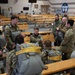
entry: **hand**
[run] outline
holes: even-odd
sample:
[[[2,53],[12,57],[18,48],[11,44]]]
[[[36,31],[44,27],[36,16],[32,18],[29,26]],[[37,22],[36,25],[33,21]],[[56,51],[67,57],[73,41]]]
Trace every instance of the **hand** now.
[[[57,26],[56,30],[58,31],[59,29]]]
[[[51,23],[52,26],[55,24]]]
[[[54,51],[56,48],[56,46],[51,47]]]
[[[12,46],[12,48],[13,50],[16,46],[14,43]]]
[[[23,37],[24,39],[26,36],[26,34],[21,34]]]

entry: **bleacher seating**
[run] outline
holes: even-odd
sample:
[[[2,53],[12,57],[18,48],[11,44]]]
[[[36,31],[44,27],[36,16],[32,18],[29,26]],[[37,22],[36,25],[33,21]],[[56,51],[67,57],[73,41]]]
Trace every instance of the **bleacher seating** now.
[[[52,31],[43,31],[38,33],[41,34],[45,42],[45,40],[51,40],[49,41],[54,42],[55,41],[54,36],[51,32]],[[26,35],[26,36],[24,40],[27,42],[31,41],[30,40],[30,32],[23,32],[21,33]]]
[[[20,30],[24,30],[28,29],[28,24],[25,22],[21,23],[23,22],[20,23],[19,21],[18,26]]]
[[[75,67],[75,58],[73,58],[68,60],[57,62],[50,64],[45,65],[49,68],[47,70],[43,70],[42,75],[46,75],[55,73],[60,72],[65,70],[70,69]]]

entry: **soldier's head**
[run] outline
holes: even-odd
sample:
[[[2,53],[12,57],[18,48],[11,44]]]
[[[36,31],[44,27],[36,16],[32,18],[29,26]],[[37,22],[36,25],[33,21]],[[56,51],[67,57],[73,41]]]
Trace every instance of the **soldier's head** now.
[[[20,34],[16,36],[15,40],[15,44],[18,44],[16,43],[20,44],[24,43],[24,37]]]
[[[51,41],[50,40],[46,40],[45,42],[44,40],[44,47],[46,48],[51,47]]]
[[[11,16],[11,21],[12,25],[14,25],[18,23],[18,17],[14,15]]]
[[[59,15],[57,13],[55,16],[55,21],[58,21],[59,19]]]
[[[38,35],[37,34],[39,33],[39,29],[40,28],[36,27],[34,29],[34,34]]]
[[[70,19],[67,21],[66,27],[68,28],[73,26],[74,24],[74,20]]]
[[[67,23],[67,17],[63,17],[62,19],[62,23],[65,24]]]

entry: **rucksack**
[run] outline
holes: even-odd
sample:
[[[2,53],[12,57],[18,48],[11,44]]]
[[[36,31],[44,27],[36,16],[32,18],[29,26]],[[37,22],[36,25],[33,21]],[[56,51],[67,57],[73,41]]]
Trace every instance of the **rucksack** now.
[[[22,48],[22,50],[19,50],[18,52],[16,52],[16,55],[18,55],[18,61],[17,61],[17,64],[16,67],[14,68],[13,73],[14,75],[20,75],[21,74],[21,75],[35,75],[36,74],[39,75],[42,71],[44,69],[44,65],[39,54],[38,55],[39,47],[35,47],[36,46],[28,47],[28,48]],[[11,58],[10,58],[12,60]],[[21,61],[21,60],[23,60]],[[14,59],[13,59],[14,60]],[[20,61],[19,61],[20,60]],[[13,62],[14,62],[14,61]]]
[[[12,41],[14,42],[17,35],[21,34],[21,31],[20,30],[14,31],[11,30],[11,35],[10,36]],[[4,33],[4,37],[6,35],[5,32],[5,27],[8,26],[10,29],[11,27],[11,25],[10,24],[6,25],[4,25],[2,29]]]

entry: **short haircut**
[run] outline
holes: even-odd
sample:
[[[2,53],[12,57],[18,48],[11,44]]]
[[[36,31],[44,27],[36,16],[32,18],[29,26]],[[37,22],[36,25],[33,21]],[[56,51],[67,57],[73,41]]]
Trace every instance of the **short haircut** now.
[[[69,19],[67,23],[71,25],[69,26],[73,26],[74,22],[74,20],[70,19]]]
[[[44,40],[44,45],[47,47],[51,47],[51,41],[50,40],[46,40],[45,42]]]
[[[37,27],[35,27],[34,30],[39,30],[39,28]]]
[[[11,17],[11,21],[12,20],[16,18],[18,19],[20,18],[15,15],[12,15]]]
[[[64,19],[68,20],[67,17],[63,16],[62,19]]]
[[[59,17],[59,15],[58,14],[54,15]]]
[[[20,44],[24,43],[24,39],[22,35],[20,34],[16,36],[15,40],[15,44],[18,44],[16,43]]]

